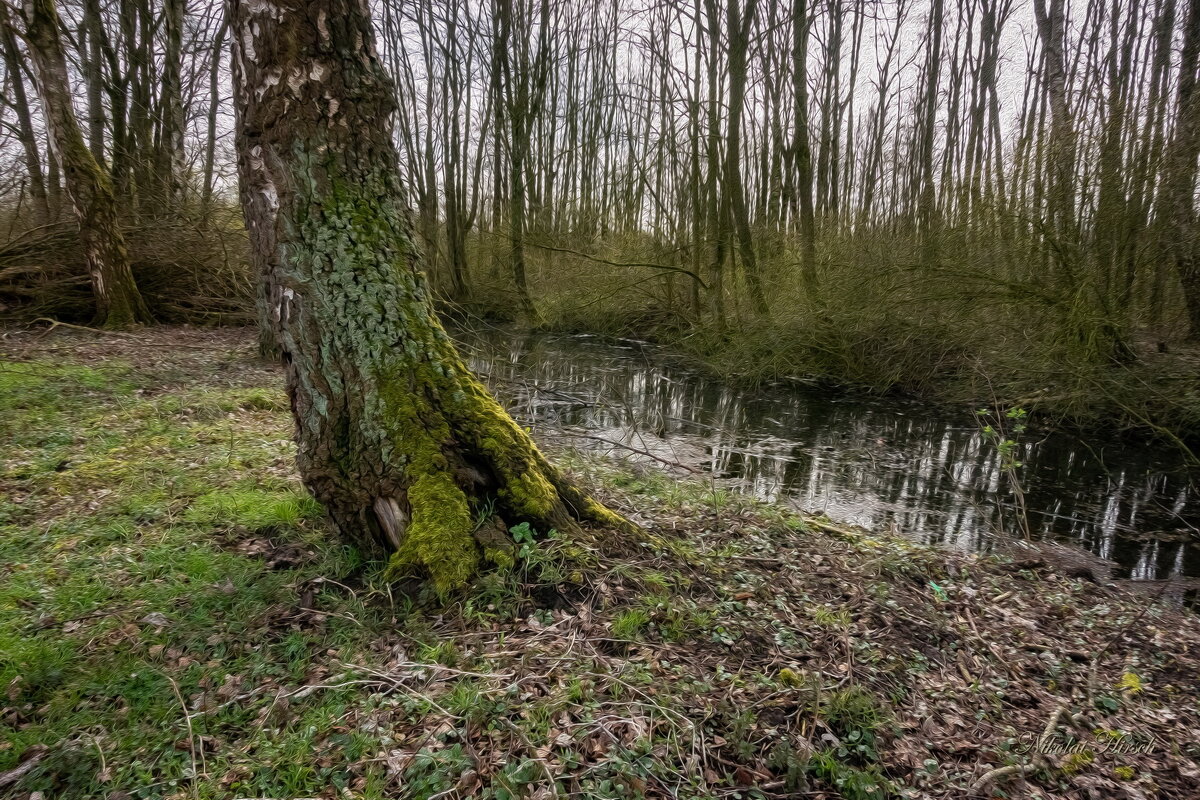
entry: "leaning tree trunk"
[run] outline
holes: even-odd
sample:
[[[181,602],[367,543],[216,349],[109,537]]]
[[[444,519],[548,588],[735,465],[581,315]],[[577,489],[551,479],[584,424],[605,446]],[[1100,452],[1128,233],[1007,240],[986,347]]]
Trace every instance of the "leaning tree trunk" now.
[[[80,236],[93,288],[96,306],[95,324],[116,329],[153,321],[133,277],[124,238],[120,226],[110,177],[100,166],[86,144],[74,112],[65,56],[59,34],[59,21],[53,0],[27,0],[24,6],[27,39],[43,107],[43,113],[53,147],[63,171],[65,187],[79,223]]]
[[[306,484],[326,508],[338,532],[361,545],[391,551],[396,574],[424,568],[442,594],[466,583],[485,561],[511,562],[511,542],[497,535],[497,524],[529,523],[540,530],[572,528],[580,520],[618,526],[629,524],[579,491],[545,460],[525,431],[511,419],[468,370],[435,317],[403,196],[391,121],[395,106],[392,84],[378,60],[367,6],[354,0],[284,0],[275,4],[236,0],[231,16],[239,162],[244,210],[255,260],[273,300],[263,324],[273,327],[286,370],[288,391],[298,427],[298,463]]]

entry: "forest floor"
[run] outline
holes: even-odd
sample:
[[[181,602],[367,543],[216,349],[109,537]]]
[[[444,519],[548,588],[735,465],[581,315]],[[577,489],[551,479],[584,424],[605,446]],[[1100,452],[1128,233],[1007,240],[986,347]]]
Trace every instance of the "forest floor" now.
[[[10,332],[0,342],[0,797],[53,798],[495,798],[1180,798],[1200,798],[1200,618],[1168,601],[1074,571],[1036,547],[983,556],[919,547],[902,539],[796,515],[706,483],[570,451],[554,457],[647,531],[640,541],[605,534],[533,536],[514,528],[522,556],[514,570],[492,574],[446,604],[383,583],[381,566],[330,539],[294,471],[290,418],[278,371],[254,359],[254,336],[246,330],[153,329],[125,335]]]

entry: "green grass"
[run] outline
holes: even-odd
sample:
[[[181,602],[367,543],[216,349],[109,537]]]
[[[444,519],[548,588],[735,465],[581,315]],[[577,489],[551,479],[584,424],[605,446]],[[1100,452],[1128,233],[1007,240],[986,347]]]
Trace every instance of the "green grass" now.
[[[7,689],[10,713],[0,722],[0,771],[11,768],[29,745],[46,744],[52,752],[21,788],[74,797],[102,797],[114,787],[138,787],[135,797],[162,797],[188,786],[189,796],[259,795],[302,796],[351,780],[343,768],[315,766],[312,753],[362,750],[362,742],[335,735],[353,691],[328,689],[291,703],[287,723],[268,731],[238,704],[218,708],[245,690],[302,680],[336,651],[349,660],[390,625],[387,613],[326,582],[307,601],[330,616],[299,611],[300,587],[318,578],[346,576],[361,567],[355,553],[328,539],[319,522],[320,508],[294,481],[287,424],[260,389],[206,387],[151,397],[139,396],[125,366],[83,367],[35,362],[0,366],[0,431],[13,445],[2,467],[4,501],[0,511],[0,684]],[[209,744],[235,740],[252,731],[254,770],[240,774],[246,753]],[[267,557],[276,542],[298,550],[289,569],[272,569]],[[223,534],[234,530],[265,540],[266,554],[223,541]],[[193,768],[208,776],[192,781]],[[240,777],[222,783],[231,769]]]
[[[640,608],[634,608],[620,612],[612,622],[611,631],[614,637],[625,640],[634,640],[639,638],[647,628],[651,619],[648,612]]]
[[[552,695],[536,700],[512,691],[491,693],[470,671],[485,668],[468,647],[437,637],[412,602],[391,597],[378,569],[324,534],[319,506],[300,488],[290,467],[293,452],[287,416],[273,393],[257,387],[208,385],[204,381],[173,391],[147,393],[128,364],[83,367],[37,362],[7,366],[0,374],[0,407],[17,447],[3,465],[5,501],[0,507],[0,684],[8,688],[8,712],[0,722],[0,772],[14,767],[30,746],[45,745],[50,753],[21,789],[83,798],[104,796],[118,788],[140,798],[306,797],[353,786],[357,798],[391,797],[395,786],[380,767],[362,766],[387,748],[387,732],[356,725],[379,703],[415,726],[440,716],[508,733],[499,716],[513,713],[524,741],[562,737],[558,722],[565,712],[589,718],[601,709],[603,679],[593,661],[580,661]],[[556,535],[538,542],[518,531],[519,564],[489,576],[463,602],[464,617],[489,626],[529,614],[526,592],[533,588],[569,584],[598,567],[593,550]],[[609,635],[618,640],[709,641],[715,615],[679,593],[691,580],[679,572],[615,563],[611,580],[634,582],[640,591],[613,609]],[[395,640],[401,618],[404,658],[461,673],[441,690],[389,700],[362,688],[372,677],[344,665],[371,662],[382,641]],[[629,739],[588,772],[588,798],[637,796],[672,768],[652,753],[654,738]],[[412,753],[402,773],[408,797],[425,797],[452,789],[472,762],[450,729]],[[735,496],[702,485],[612,471],[607,483],[681,510],[735,506]],[[544,774],[532,758],[515,758],[494,774],[481,797],[517,798]],[[644,666],[630,664],[606,695],[636,707],[655,680]],[[695,558],[690,545],[672,541],[670,551]],[[537,625],[555,624],[551,611],[535,610]]]
[[[239,526],[253,530],[276,530],[284,532],[299,526],[304,522],[319,519],[321,511],[319,504],[309,496],[293,492],[287,493],[265,491],[258,489],[236,488],[231,490],[210,492],[196,498],[184,514],[184,519],[190,522],[220,526]]]

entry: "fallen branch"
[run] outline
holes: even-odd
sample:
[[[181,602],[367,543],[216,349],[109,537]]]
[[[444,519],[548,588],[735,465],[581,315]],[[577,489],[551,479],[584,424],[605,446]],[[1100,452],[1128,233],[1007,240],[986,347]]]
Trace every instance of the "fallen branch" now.
[[[1030,763],[1021,765],[1010,765],[993,769],[984,774],[971,785],[970,792],[976,795],[992,783],[1002,779],[1018,775],[1022,777],[1033,770],[1039,768],[1048,768],[1049,764],[1044,753],[1037,751],[1034,755]],[[1067,713],[1069,709],[1067,703],[1062,703],[1056,707],[1035,746],[1049,740],[1053,735],[1064,715],[1071,721],[1071,717]]]
[[[1010,765],[990,770],[973,783],[969,790],[971,794],[977,794],[993,783],[1002,779],[1017,775],[1022,776],[1028,771],[1032,769],[1032,765]]]
[[[0,774],[0,789],[6,788],[16,783],[35,768],[48,755],[49,751],[45,745],[35,744],[28,748],[23,754],[21,763],[16,767]]]
[[[594,262],[611,266],[630,268],[649,268],[679,273],[688,276],[707,291],[710,287],[701,277],[694,272],[685,268],[677,266],[660,264],[651,262],[618,262],[596,256],[569,248],[557,247],[531,241],[524,241],[525,246],[555,252],[573,255]]]
[[[571,433],[562,431],[546,431],[543,435],[595,441],[626,450],[641,455],[668,466],[681,469],[693,474],[699,474],[700,470],[695,469],[685,464],[658,456],[646,450],[635,447],[631,445],[596,435]]]
[[[137,339],[136,335],[68,323],[46,317],[40,317],[34,320],[32,324],[43,322],[49,323],[49,327],[42,333],[44,335],[48,334],[57,328],[61,327],[93,333],[131,339]]]

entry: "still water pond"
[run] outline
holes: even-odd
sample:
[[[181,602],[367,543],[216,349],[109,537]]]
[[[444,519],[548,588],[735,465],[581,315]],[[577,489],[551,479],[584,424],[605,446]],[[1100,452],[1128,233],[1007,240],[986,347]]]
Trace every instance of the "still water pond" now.
[[[985,551],[998,537],[1020,535],[1013,497],[1004,480],[995,448],[983,437],[973,415],[949,413],[904,400],[837,394],[813,386],[743,391],[671,363],[651,346],[584,336],[525,335],[506,330],[455,332],[472,364],[521,420],[540,432],[576,438],[574,443],[687,465],[754,495],[869,528],[891,527],[918,541]],[[1029,525],[1034,535],[1077,545],[1115,563],[1114,577],[1149,579],[1200,575],[1200,510],[1196,473],[1172,448],[1032,429],[1026,432],[1019,457]]]

